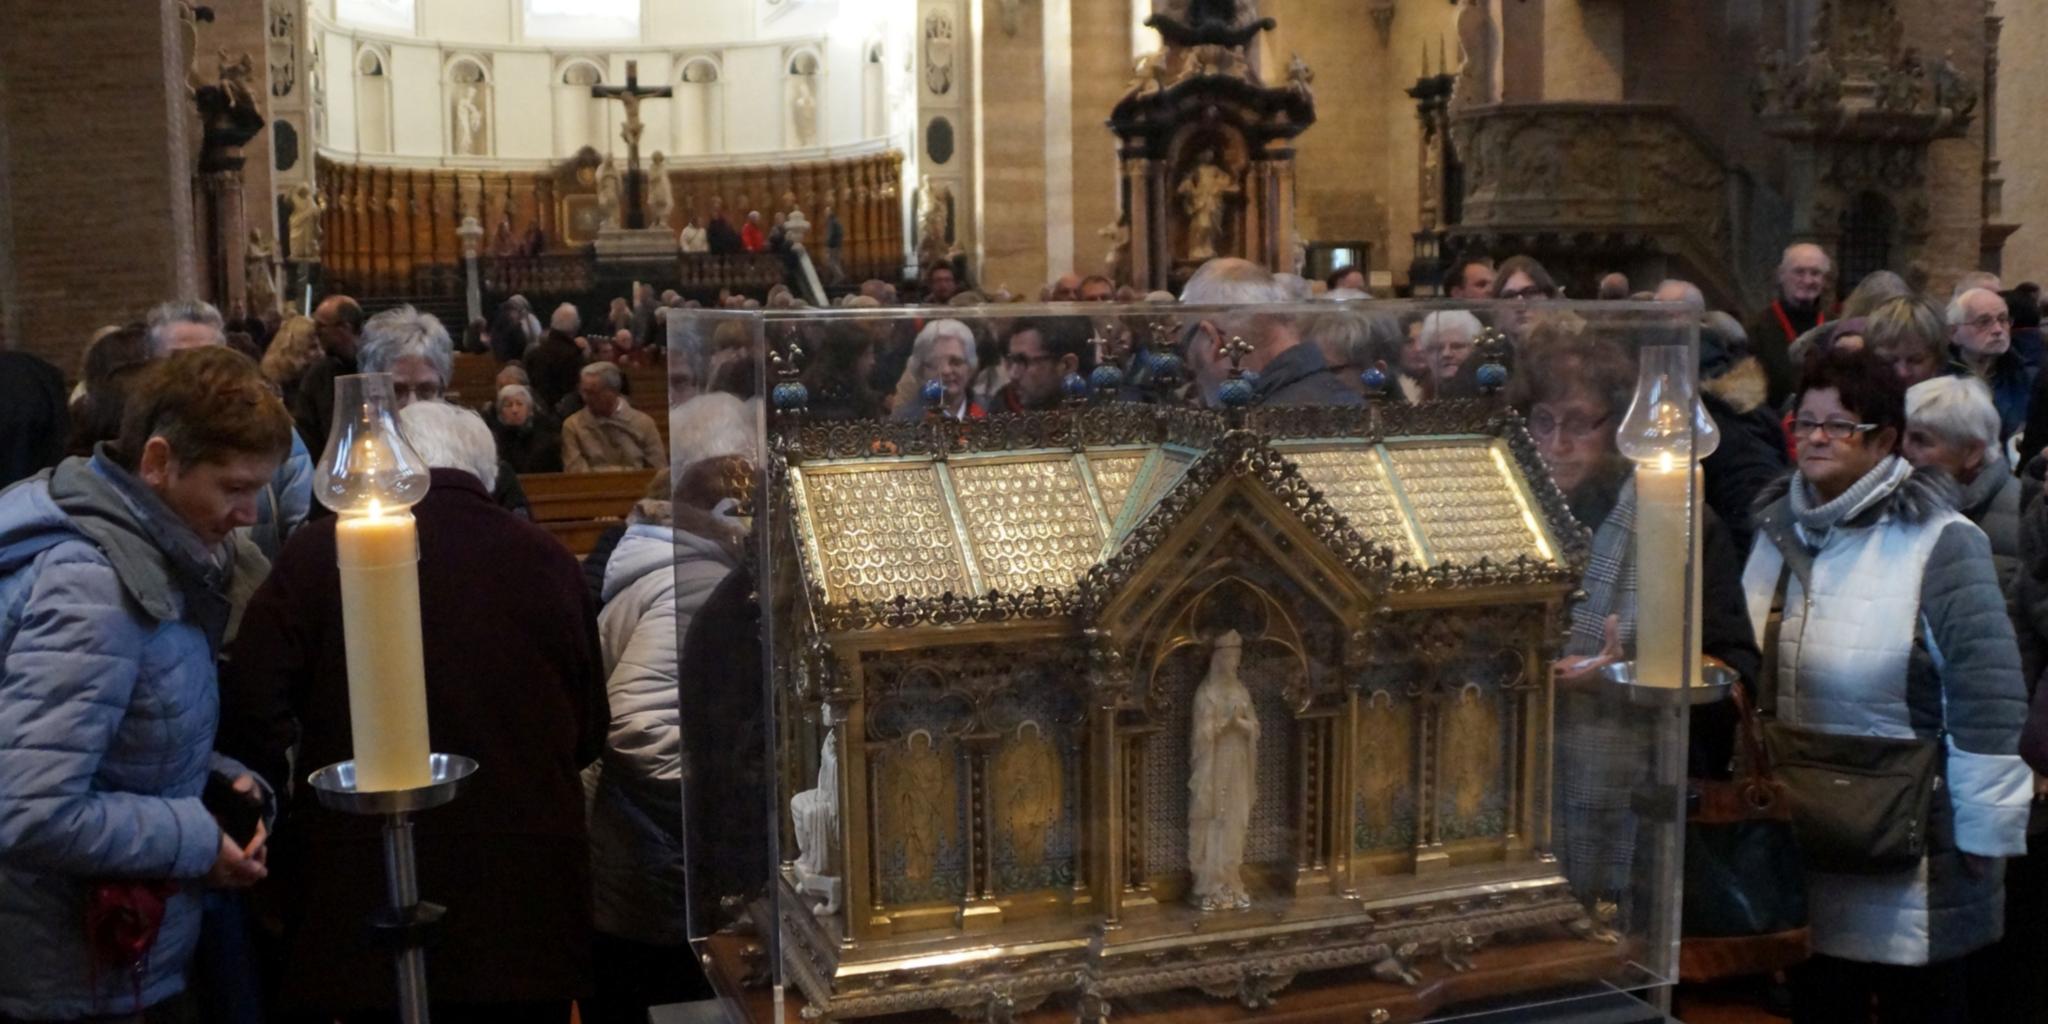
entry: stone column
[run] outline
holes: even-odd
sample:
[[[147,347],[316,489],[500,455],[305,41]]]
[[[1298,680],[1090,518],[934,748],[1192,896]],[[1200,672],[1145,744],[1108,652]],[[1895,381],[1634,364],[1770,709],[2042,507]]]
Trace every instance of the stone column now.
[[[0,310],[8,343],[73,368],[90,326],[108,320],[110,300],[132,314],[166,298],[196,295],[190,116],[175,6],[170,0],[79,0],[56,12],[44,5],[0,4],[0,149],[0,199],[9,209],[0,219]]]

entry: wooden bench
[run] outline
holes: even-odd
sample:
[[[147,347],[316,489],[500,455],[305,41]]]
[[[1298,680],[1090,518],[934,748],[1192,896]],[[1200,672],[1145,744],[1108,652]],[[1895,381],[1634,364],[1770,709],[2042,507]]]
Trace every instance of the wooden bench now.
[[[636,470],[627,472],[530,474],[519,477],[537,523],[555,535],[579,558],[588,553],[604,530],[624,520],[636,502],[643,498],[656,470]]]

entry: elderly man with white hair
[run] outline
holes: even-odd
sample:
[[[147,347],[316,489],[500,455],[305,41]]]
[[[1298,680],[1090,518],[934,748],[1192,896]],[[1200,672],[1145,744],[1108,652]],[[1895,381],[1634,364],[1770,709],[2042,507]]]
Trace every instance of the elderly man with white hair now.
[[[1990,392],[1981,381],[1967,377],[1941,376],[1912,386],[1906,396],[1907,428],[1900,451],[1918,469],[1939,469],[1963,487],[1958,510],[1988,535],[2001,585],[2011,594],[2018,557],[2018,537],[2022,486],[2007,461],[2000,439],[2000,420]]]
[[[1252,346],[1239,365],[1257,375],[1253,383],[1254,404],[1360,406],[1365,400],[1336,377],[1317,345],[1304,343],[1293,318],[1276,312],[1222,308],[1202,313],[1189,334],[1187,361],[1205,404],[1219,406],[1222,384],[1229,377],[1230,361],[1225,347],[1239,337]],[[1286,304],[1292,297],[1270,270],[1239,258],[1217,258],[1204,263],[1187,282],[1180,300],[1188,306],[1251,307]]]
[[[663,468],[667,465],[666,450],[653,418],[631,406],[623,397],[624,379],[617,365],[599,361],[583,368],[578,388],[585,406],[566,420],[562,428],[563,465],[566,472],[597,472]]]
[[[1829,319],[1824,294],[1833,267],[1826,251],[1813,243],[1796,243],[1785,248],[1776,272],[1776,287],[1772,301],[1746,324],[1753,351],[1763,365],[1768,379],[1768,405],[1781,408],[1796,386],[1799,372],[1791,361],[1790,348],[1802,334]]]
[[[1952,356],[1988,388],[1999,417],[2001,439],[2013,436],[2026,421],[2034,372],[2026,366],[2024,359],[2012,349],[2012,320],[2006,303],[1999,293],[1982,288],[1968,290],[1956,296],[1947,306],[1946,321],[1950,331]]]

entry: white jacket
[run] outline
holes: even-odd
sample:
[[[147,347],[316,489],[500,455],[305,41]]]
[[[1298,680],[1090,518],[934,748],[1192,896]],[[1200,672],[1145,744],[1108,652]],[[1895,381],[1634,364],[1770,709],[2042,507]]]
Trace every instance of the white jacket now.
[[[584,773],[590,806],[594,924],[598,931],[654,945],[685,942],[680,711],[683,701],[676,673],[679,642],[697,610],[736,563],[730,550],[719,542],[668,526],[631,525],[607,563],[599,625],[612,719],[604,756]]]

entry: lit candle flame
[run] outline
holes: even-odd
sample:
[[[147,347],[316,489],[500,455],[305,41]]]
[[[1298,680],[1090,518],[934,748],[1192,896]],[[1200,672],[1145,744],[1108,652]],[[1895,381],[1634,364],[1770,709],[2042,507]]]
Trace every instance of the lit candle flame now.
[[[1659,459],[1659,470],[1665,473],[1669,473],[1673,471],[1675,467],[1675,459],[1673,453],[1668,451],[1660,452]]]
[[[376,518],[380,516],[381,512],[381,506],[378,500],[373,498],[369,501],[368,516],[371,518]]]

